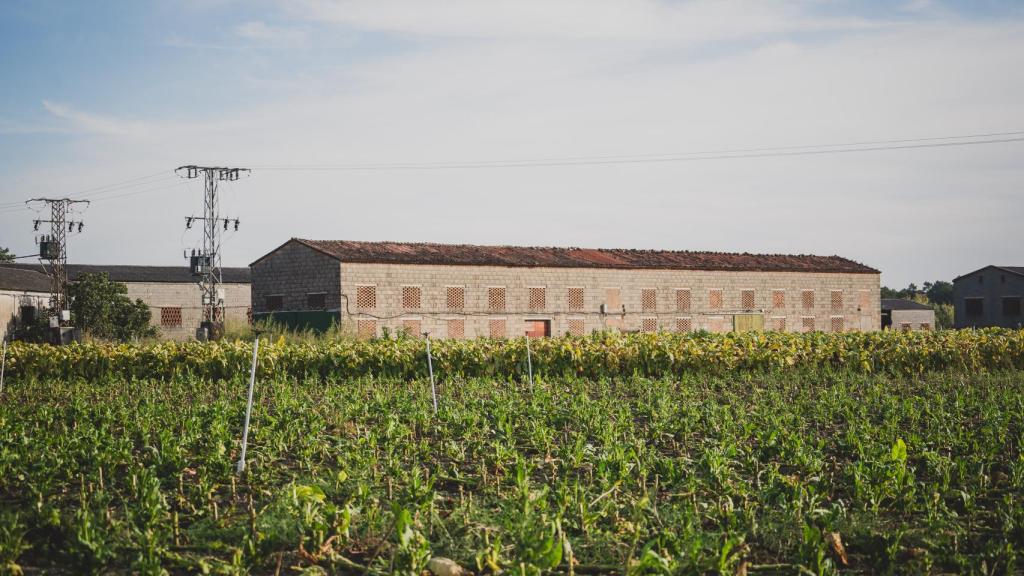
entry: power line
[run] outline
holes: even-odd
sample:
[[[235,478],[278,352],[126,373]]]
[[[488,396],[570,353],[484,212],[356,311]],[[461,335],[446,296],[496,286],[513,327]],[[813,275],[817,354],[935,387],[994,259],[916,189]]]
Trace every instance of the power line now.
[[[164,171],[106,185],[93,187],[68,194],[66,198],[77,198],[92,193],[93,198],[124,189],[129,189],[135,187],[148,185],[175,178],[175,174]],[[9,202],[7,203],[0,203],[0,212],[9,208],[17,206],[23,206],[23,202]]]
[[[376,170],[426,170],[543,167],[657,163],[798,156],[896,150],[934,148],[1020,142],[1024,140],[1024,131],[994,133],[909,139],[895,139],[844,143],[733,149],[696,152],[604,156],[585,156],[520,160],[452,161],[415,163],[291,164],[252,165],[256,168],[268,170],[337,170],[343,171]]]

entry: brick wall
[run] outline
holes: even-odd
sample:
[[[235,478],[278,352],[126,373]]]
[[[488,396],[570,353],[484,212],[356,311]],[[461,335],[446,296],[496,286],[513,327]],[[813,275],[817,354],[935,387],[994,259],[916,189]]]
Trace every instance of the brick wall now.
[[[194,338],[202,319],[201,291],[198,285],[191,283],[152,282],[148,283],[136,282],[125,283],[128,297],[133,300],[140,299],[149,306],[152,316],[151,323],[159,329],[161,338],[177,340],[186,340]],[[247,324],[250,304],[251,293],[249,284],[223,284],[226,310],[225,321],[227,327]],[[166,324],[161,320],[172,320],[172,324]],[[180,325],[175,325],[180,317]]]
[[[419,319],[421,329],[437,337],[445,337],[450,327],[449,319],[464,319],[464,337],[490,336],[494,320],[504,319],[508,336],[522,336],[526,319],[550,319],[553,336],[578,329],[581,318],[586,332],[620,325],[623,330],[638,331],[654,317],[659,330],[674,330],[679,326],[718,331],[731,330],[733,314],[746,313],[763,314],[767,330],[784,322],[787,331],[801,331],[805,325],[813,325],[815,330],[828,331],[841,324],[844,330],[876,330],[880,328],[879,274],[576,269],[558,268],[511,268],[471,266],[364,264],[341,263],[342,324],[353,324],[352,319],[378,317],[377,330],[400,331],[404,319]],[[291,272],[285,277],[269,278],[278,284],[277,291],[299,294],[321,283],[293,271],[309,267],[308,257],[294,251]],[[465,306],[462,313],[446,310],[447,286],[465,286]],[[360,285],[376,286],[376,308],[363,310],[356,307],[356,292]],[[506,310],[502,313],[488,310],[488,287],[506,287]],[[416,309],[402,309],[402,286],[421,286],[421,306]],[[601,305],[607,303],[607,288],[619,288],[621,306],[610,314],[600,314]],[[545,309],[530,311],[529,288],[545,287]],[[582,311],[569,309],[569,287],[584,287]],[[676,289],[690,289],[690,311],[677,310],[679,303],[687,299],[677,297]],[[643,290],[655,290],[655,307],[644,309]],[[263,275],[253,269],[254,294],[262,290]],[[813,307],[804,309],[803,290],[814,290]],[[712,308],[712,291],[721,290],[721,307]],[[783,307],[777,308],[777,290],[783,290]],[[753,307],[749,299],[753,289]]]

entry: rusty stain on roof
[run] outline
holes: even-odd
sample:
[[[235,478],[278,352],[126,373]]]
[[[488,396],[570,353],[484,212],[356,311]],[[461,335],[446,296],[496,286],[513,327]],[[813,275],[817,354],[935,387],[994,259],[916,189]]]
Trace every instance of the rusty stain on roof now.
[[[293,238],[292,241],[300,243],[344,262],[353,263],[472,266],[578,268],[703,270],[724,271],[775,271],[798,272],[879,273],[876,269],[839,256],[793,255],[622,249],[602,249],[461,245],[415,243],[314,240]]]

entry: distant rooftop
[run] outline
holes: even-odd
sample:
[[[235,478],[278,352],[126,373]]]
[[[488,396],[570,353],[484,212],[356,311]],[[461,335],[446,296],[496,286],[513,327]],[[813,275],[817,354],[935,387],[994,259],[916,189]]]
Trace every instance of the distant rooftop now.
[[[10,264],[5,263],[0,265],[0,290],[6,290],[22,292],[34,292],[49,293],[51,288],[49,276],[33,270],[22,269]]]
[[[932,307],[915,301],[903,299],[881,299],[881,310],[932,310]]]
[[[300,243],[344,262],[431,265],[629,269],[664,269],[687,270],[816,272],[862,273],[877,274],[878,270],[840,256],[794,255],[652,250],[458,245],[418,243],[310,240],[294,238],[290,241]]]
[[[107,273],[110,279],[117,282],[191,283],[195,283],[198,279],[192,275],[188,266],[150,266],[128,265],[101,265],[67,264],[68,280],[75,281],[79,275],[87,273]],[[248,268],[222,268],[223,283],[231,283],[250,284],[250,272]],[[32,264],[22,263],[16,264],[5,264],[1,266],[22,270],[37,272],[45,274],[50,266],[39,263]],[[50,291],[48,286],[45,291]]]

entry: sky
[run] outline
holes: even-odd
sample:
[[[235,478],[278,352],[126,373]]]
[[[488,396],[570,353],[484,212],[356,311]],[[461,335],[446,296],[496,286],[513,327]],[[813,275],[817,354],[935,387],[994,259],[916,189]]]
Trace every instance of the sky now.
[[[240,219],[239,231],[224,234],[224,265],[245,266],[290,238],[334,239],[840,255],[881,269],[883,285],[898,286],[954,277],[986,265],[1024,264],[1024,2],[995,0],[951,1],[755,0],[751,1],[485,0],[359,2],[344,0],[200,0],[104,1],[4,0],[0,9],[0,244],[20,255],[35,254],[33,219],[47,217],[28,198],[72,196],[92,203],[77,205],[84,230],[69,237],[69,262],[184,265],[183,253],[201,244],[199,228],[185,229],[185,218],[202,212],[202,185],[174,174],[174,167],[192,164],[251,168],[248,177],[220,185],[222,216]],[[828,144],[908,140],[851,147],[877,149],[835,153]]]

